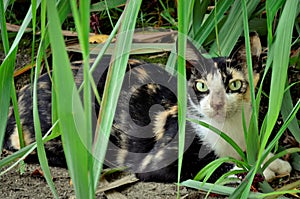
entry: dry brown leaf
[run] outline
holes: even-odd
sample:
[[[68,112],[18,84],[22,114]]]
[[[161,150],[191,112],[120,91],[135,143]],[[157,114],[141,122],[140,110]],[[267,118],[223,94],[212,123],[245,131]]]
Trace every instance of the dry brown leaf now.
[[[40,169],[42,168],[38,168],[34,170],[31,174],[32,177],[44,178],[44,174],[42,170]]]
[[[105,195],[107,198],[108,199],[127,199],[125,198],[127,197],[122,194],[114,190],[109,190],[111,191],[107,191],[106,190]],[[100,182],[103,185],[107,185],[110,183],[103,177]]]
[[[112,182],[106,185],[104,185],[97,190],[96,193],[99,193],[111,190],[124,185],[133,183],[138,181],[138,179],[134,176],[136,175],[133,174],[126,176],[122,178]]]
[[[18,25],[7,23],[6,22],[7,30],[13,32],[18,32],[20,28],[20,26]],[[62,34],[65,36],[72,37],[76,37],[78,36],[77,32],[72,31],[62,30]],[[33,30],[30,28],[26,28],[26,30],[24,31],[29,32]],[[89,36],[94,36],[95,34],[93,33],[89,33]],[[36,32],[36,35],[39,35],[40,33],[41,32]]]
[[[89,37],[89,43],[96,43],[98,44],[103,43],[108,39],[109,35],[100,34],[98,35],[94,35]]]
[[[14,32],[18,32],[20,28],[20,26],[8,23],[6,23],[6,27],[8,31]],[[28,31],[26,32],[33,30],[30,28],[26,28],[25,31]]]
[[[133,36],[133,42],[138,43],[173,43],[175,42],[175,38],[177,34],[177,31],[156,32],[154,31],[144,31],[140,32],[135,32]]]

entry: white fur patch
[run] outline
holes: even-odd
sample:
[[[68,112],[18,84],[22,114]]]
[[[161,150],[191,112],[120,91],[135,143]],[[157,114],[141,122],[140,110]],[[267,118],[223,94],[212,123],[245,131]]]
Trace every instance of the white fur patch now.
[[[230,156],[235,158],[240,159],[240,158],[237,152],[233,149],[231,145],[227,143],[224,139],[214,132],[210,130],[205,127],[193,123],[192,125],[196,131],[196,132],[202,139],[204,144],[209,146],[215,153],[217,155],[220,157]],[[239,145],[242,150],[246,150],[246,147],[243,130],[242,125],[242,118],[241,113],[239,113],[230,118],[225,118],[224,121],[215,121],[208,118],[200,119],[203,121],[217,128],[226,134],[231,138]],[[250,114],[246,112],[245,114]]]
[[[292,169],[292,168],[289,162],[285,161],[281,159],[276,159],[265,169],[263,173],[266,180],[269,181],[270,181],[276,177],[276,175],[289,175]],[[270,158],[274,156],[271,152],[267,157],[265,161],[269,160]]]
[[[221,81],[220,74],[207,78],[208,82],[208,87],[211,93],[199,101],[201,102],[196,104],[189,97],[189,109],[192,111],[188,111],[188,117],[193,119],[200,120],[207,123],[223,132],[231,138],[239,145],[242,150],[246,149],[242,119],[242,107],[244,107],[244,111],[246,122],[248,125],[251,115],[251,105],[247,102],[243,103],[243,101],[234,94],[226,94],[224,90],[223,82]],[[222,157],[228,156],[240,159],[238,153],[233,149],[231,145],[227,143],[224,139],[214,132],[198,124],[192,123],[192,126],[203,141],[203,143],[213,150],[217,156]],[[219,106],[218,110],[214,109],[211,105],[212,103],[209,101],[213,100],[211,95],[222,95],[223,106]],[[202,115],[203,117],[199,118],[194,115]]]
[[[14,130],[10,137],[11,144],[13,148],[18,150],[20,149],[20,145],[18,131],[16,125],[14,129]],[[23,130],[23,134],[25,145],[28,145],[34,141],[31,137],[30,134],[30,132]]]
[[[164,135],[165,129],[164,129],[168,116],[172,115],[175,116],[177,112],[177,106],[174,106],[169,109],[170,110],[162,111],[158,113],[157,114],[155,118],[154,128],[153,130],[155,134],[156,140],[157,140],[161,139]]]

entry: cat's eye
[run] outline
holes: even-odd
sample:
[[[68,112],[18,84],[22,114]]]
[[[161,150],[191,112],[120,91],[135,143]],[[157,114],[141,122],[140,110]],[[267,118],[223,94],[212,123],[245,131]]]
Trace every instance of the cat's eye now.
[[[205,83],[202,81],[197,81],[195,85],[196,89],[200,92],[207,92],[208,91],[208,87],[207,87],[206,83]]]
[[[242,81],[240,80],[236,80],[229,82],[229,86],[228,84],[230,90],[235,91],[239,90],[242,86]]]

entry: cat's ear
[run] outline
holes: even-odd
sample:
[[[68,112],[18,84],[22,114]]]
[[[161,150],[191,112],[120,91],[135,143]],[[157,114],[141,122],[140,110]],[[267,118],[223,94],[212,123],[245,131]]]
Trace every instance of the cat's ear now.
[[[252,56],[252,65],[254,80],[254,86],[256,86],[258,82],[260,74],[260,73],[262,70],[261,57],[260,57],[262,50],[262,48],[259,36],[258,35],[256,32],[251,32],[253,33],[250,33],[251,56]],[[244,71],[248,71],[247,70],[246,51],[245,44],[244,40],[242,38],[241,43],[237,49],[233,51],[233,55],[231,56],[231,60],[237,64],[242,66],[244,69]]]
[[[189,79],[192,73],[198,73],[202,74],[211,72],[213,69],[214,64],[212,60],[210,59],[205,58],[201,53],[201,51],[188,39],[187,38],[186,49],[185,59],[186,61],[186,69],[187,79]],[[178,47],[178,40],[176,46]]]
[[[251,49],[252,63],[253,71],[257,73],[261,72],[262,68],[262,66],[260,62],[261,61],[260,57],[262,50],[262,48],[259,36],[258,35],[256,32],[252,32],[251,34],[250,32],[250,41]],[[244,40],[241,40],[242,44],[240,46],[239,44],[237,49],[233,51],[233,55],[230,57],[236,60],[245,67],[247,67],[246,60],[246,51],[245,44]]]

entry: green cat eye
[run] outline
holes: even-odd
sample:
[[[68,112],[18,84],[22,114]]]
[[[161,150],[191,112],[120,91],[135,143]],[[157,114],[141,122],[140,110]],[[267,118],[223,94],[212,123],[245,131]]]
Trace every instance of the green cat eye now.
[[[242,86],[242,84],[241,80],[234,80],[230,82],[229,81],[229,86],[230,90],[235,91],[239,90]]]
[[[208,91],[208,87],[207,87],[206,83],[205,83],[202,81],[197,81],[195,85],[196,89],[200,92],[207,92]]]

